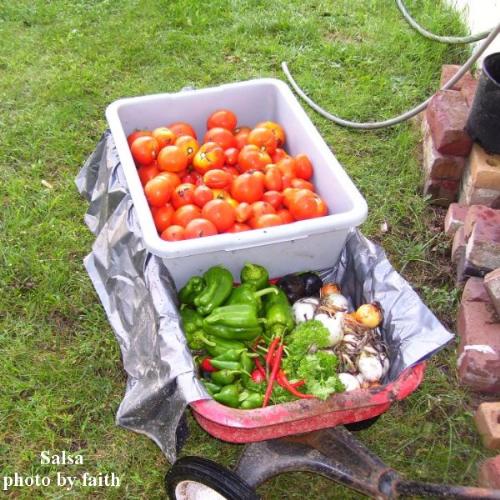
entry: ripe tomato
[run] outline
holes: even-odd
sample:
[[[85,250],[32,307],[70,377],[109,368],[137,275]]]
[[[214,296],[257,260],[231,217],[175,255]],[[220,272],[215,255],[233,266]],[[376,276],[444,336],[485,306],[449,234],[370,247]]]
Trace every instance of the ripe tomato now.
[[[239,175],[239,171],[233,166],[224,165],[222,168],[222,170],[230,174],[233,179]]]
[[[203,142],[214,142],[221,146],[225,150],[229,148],[235,148],[237,144],[236,140],[234,136],[230,130],[223,128],[219,127],[215,127],[208,130],[205,135]]]
[[[283,224],[287,224],[293,222],[294,222],[294,220],[292,216],[288,210],[284,208],[277,210],[276,214],[281,218]]]
[[[142,136],[135,139],[130,148],[133,157],[135,161],[141,165],[148,165],[152,163],[156,158],[158,154],[159,150],[159,146],[157,140],[150,136]]]
[[[314,191],[314,185],[310,182],[301,178],[292,178],[290,182],[290,186],[294,188],[305,189],[307,189],[311,191]]]
[[[180,186],[181,182],[179,175],[175,173],[171,172],[159,172],[158,176],[168,180],[170,183],[172,187],[172,192],[179,184]]]
[[[276,166],[272,164],[265,167],[265,175],[264,182],[266,190],[275,191],[281,191],[283,186],[282,175],[281,170]]]
[[[174,212],[174,209],[170,203],[167,203],[165,206],[159,207],[154,210],[153,218],[157,231],[161,234],[171,223]]]
[[[297,188],[287,187],[289,188],[285,188],[282,192],[283,196],[283,205],[288,208],[296,194],[301,190]]]
[[[242,223],[248,220],[252,215],[252,208],[250,204],[245,202],[243,202],[238,204],[235,208],[235,216],[236,220],[238,223]]]
[[[313,173],[313,167],[311,162],[306,154],[300,154],[295,156],[295,176],[304,180],[308,180],[312,177]]]
[[[270,204],[276,209],[280,208],[282,204],[283,200],[283,194],[278,191],[270,190],[264,193],[263,197],[263,201],[268,203]]]
[[[201,208],[208,202],[214,199],[214,194],[212,190],[208,187],[202,184],[196,187],[194,191],[194,203]]]
[[[168,126],[169,129],[178,137],[185,135],[186,135],[190,136],[197,140],[197,136],[195,131],[192,126],[185,122],[176,122],[169,125]]]
[[[202,210],[202,216],[212,222],[216,227],[219,232],[223,232],[233,225],[235,221],[235,209],[225,200],[215,199],[205,204]]]
[[[203,183],[210,188],[219,189],[223,189],[228,187],[231,185],[233,178],[232,174],[221,169],[213,169],[206,172],[203,176]]]
[[[133,132],[127,137],[128,144],[130,148],[132,144],[138,137],[151,137],[152,135],[151,131],[147,130],[137,130]]]
[[[173,189],[171,182],[167,179],[159,175],[158,175],[146,183],[144,190],[147,199],[150,205],[156,207],[160,207],[165,205],[169,200],[171,196]]]
[[[153,164],[141,166],[138,169],[138,174],[140,179],[143,186],[150,180],[156,176],[160,172],[157,166],[156,162],[151,163]]]
[[[197,218],[192,220],[186,225],[184,235],[185,239],[199,238],[206,236],[214,235],[218,233],[216,226],[210,221],[206,219],[202,218]]]
[[[226,109],[221,109],[214,112],[208,117],[207,122],[207,129],[211,129],[217,127],[221,127],[233,132],[236,127],[237,123],[237,118],[235,114],[231,111]]]
[[[289,157],[285,150],[278,147],[275,151],[271,156],[273,163],[277,163],[281,160],[285,158]]]
[[[187,168],[188,163],[188,159],[183,151],[180,147],[173,145],[162,148],[158,156],[158,163],[159,169],[163,171],[176,172],[180,172]]]
[[[295,172],[295,161],[292,157],[288,157],[281,160],[276,164],[283,176],[283,177],[294,178],[296,177]]]
[[[248,173],[240,174],[235,180],[234,178],[231,188],[231,194],[233,198],[239,202],[253,203],[261,199],[264,192],[264,186],[261,179]]]
[[[304,194],[297,193],[294,197],[289,208],[291,215],[297,220],[301,220],[319,217],[326,215],[328,211],[326,204],[319,196],[314,193],[308,194],[304,193]],[[305,189],[300,191],[306,191]]]
[[[251,230],[251,227],[246,224],[237,222],[227,230],[225,231],[228,233],[235,233]]]
[[[220,168],[224,165],[225,158],[224,151],[217,143],[211,142],[207,142],[200,147],[193,159],[193,166],[198,173],[203,174],[211,169]]]
[[[256,125],[256,127],[263,127],[271,130],[276,139],[277,143],[277,147],[281,148],[284,144],[286,139],[285,131],[278,123],[271,121],[264,121]]]
[[[248,144],[247,139],[249,134],[251,130],[249,127],[240,127],[234,131],[235,138],[237,143],[236,147],[240,150],[246,145]]]
[[[256,146],[252,144],[248,144],[242,148],[238,156],[238,164],[240,172],[245,172],[249,170],[264,170],[265,166],[271,163],[271,158],[266,152],[261,150]]]
[[[233,166],[237,164],[238,157],[239,153],[239,149],[235,147],[231,147],[224,150],[225,157],[225,161],[226,165]]]
[[[174,144],[176,139],[176,135],[172,131],[166,127],[160,127],[153,130],[152,135],[157,141],[159,145],[160,151],[163,147]]]
[[[274,153],[277,147],[277,140],[271,129],[266,128],[262,127],[255,127],[249,134],[247,138],[248,144],[252,144],[257,146],[260,150],[264,151],[270,155]]]
[[[192,164],[191,163],[196,153],[199,149],[199,144],[195,138],[188,135],[184,135],[177,138],[174,144],[181,149],[188,160],[188,164]]]
[[[276,214],[264,214],[257,218],[253,227],[256,229],[264,228],[273,226],[282,225],[283,222],[280,216]]]
[[[185,230],[183,226],[177,225],[172,225],[167,228],[161,233],[160,238],[169,241],[179,241],[184,239]]]
[[[267,214],[274,214],[275,210],[273,206],[269,203],[264,201],[258,201],[251,204],[252,211],[252,215],[249,221],[249,225],[253,228],[257,228],[256,227],[258,220],[262,215]]]
[[[176,210],[173,216],[172,221],[173,225],[179,225],[185,227],[192,220],[196,218],[200,218],[201,214],[201,211],[199,207],[193,204],[188,204],[180,207]]]
[[[194,193],[196,186],[190,183],[183,183],[176,187],[172,194],[171,198],[171,202],[174,208],[177,209],[182,206],[194,203]]]

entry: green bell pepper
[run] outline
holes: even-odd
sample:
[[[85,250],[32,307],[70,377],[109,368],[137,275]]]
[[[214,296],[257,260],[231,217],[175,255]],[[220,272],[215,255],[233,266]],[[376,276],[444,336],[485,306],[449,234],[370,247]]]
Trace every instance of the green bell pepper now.
[[[228,270],[220,266],[213,266],[204,273],[203,278],[206,284],[205,288],[193,300],[194,304],[197,308],[198,312],[204,316],[210,314],[214,309],[222,304],[230,295],[233,285],[233,276]]]
[[[212,366],[220,370],[226,369],[231,370],[236,370],[240,371],[241,370],[241,366],[239,362],[240,361],[234,361],[222,360],[214,358],[210,361],[210,362]]]
[[[261,297],[270,293],[277,294],[276,288],[270,287],[262,289],[257,291],[254,284],[248,283],[244,283],[239,286],[232,289],[231,294],[225,304],[225,305],[244,304],[250,304],[255,306],[259,313],[262,309],[262,304]]]
[[[211,374],[211,378],[212,382],[216,384],[221,386],[225,386],[233,383],[236,379],[240,372],[239,370],[222,369]]]
[[[239,361],[242,355],[246,350],[244,349],[234,350],[236,349],[230,349],[219,355],[213,358],[214,359],[221,361]]]
[[[222,387],[218,385],[208,381],[203,381],[203,384],[209,394],[212,396],[217,393],[220,392],[221,388]]]
[[[239,395],[241,390],[238,384],[231,384],[225,386],[217,393],[213,396],[216,401],[230,407],[237,408],[240,404],[239,399]]]
[[[244,343],[240,341],[211,336],[209,334],[208,339],[213,345],[206,345],[205,349],[212,357],[216,357],[224,353],[229,350],[233,350],[240,351],[246,349],[246,347]]]
[[[188,307],[182,307],[180,312],[183,328],[189,347],[193,350],[200,350],[206,348],[206,346],[212,343],[208,338],[207,340],[203,326],[203,317],[195,310]]]
[[[248,395],[247,396],[241,403],[239,407],[242,409],[252,409],[261,407],[263,403],[263,395],[255,392],[248,391]]]
[[[192,276],[180,291],[179,290],[178,296],[181,303],[186,304],[193,306],[195,297],[199,296],[206,285],[205,280],[199,276]]]
[[[242,269],[241,268],[240,277],[241,283],[246,284],[246,283],[254,285],[256,290],[259,290],[267,286],[269,281],[269,274],[267,270],[262,266],[255,264],[250,263],[246,263]]]
[[[236,304],[234,305],[222,306],[214,309],[210,315],[205,318],[204,324],[217,324],[231,327],[248,328],[255,328],[259,327],[262,321],[257,315],[257,308],[251,304]]]
[[[218,338],[230,340],[250,341],[262,334],[262,329],[260,326],[252,328],[244,328],[232,327],[216,324],[211,324],[205,321],[203,325],[204,331],[209,335],[217,338],[216,342],[218,342]]]
[[[272,337],[277,336],[281,336],[291,331],[295,326],[295,322],[292,308],[284,291],[274,286],[279,293],[267,295],[264,299],[264,307],[266,323],[266,334]]]

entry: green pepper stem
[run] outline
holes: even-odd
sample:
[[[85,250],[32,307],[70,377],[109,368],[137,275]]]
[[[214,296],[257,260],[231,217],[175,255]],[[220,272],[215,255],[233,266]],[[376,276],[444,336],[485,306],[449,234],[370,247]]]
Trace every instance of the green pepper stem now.
[[[212,347],[215,347],[216,345],[216,343],[209,340],[204,336],[201,334],[199,334],[199,339],[204,343]]]
[[[274,287],[270,287],[262,289],[254,293],[254,296],[257,298],[262,297],[260,296],[266,295],[270,293],[272,293],[276,295],[278,294],[278,290]]]

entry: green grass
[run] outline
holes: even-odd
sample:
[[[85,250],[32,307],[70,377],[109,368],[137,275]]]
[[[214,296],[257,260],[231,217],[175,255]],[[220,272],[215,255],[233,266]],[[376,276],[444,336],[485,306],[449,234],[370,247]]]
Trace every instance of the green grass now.
[[[0,225],[0,358],[0,475],[65,474],[113,472],[123,480],[120,489],[82,489],[66,492],[54,486],[41,490],[25,488],[10,492],[16,498],[156,498],[163,496],[162,478],[169,466],[157,447],[148,439],[116,427],[113,419],[123,394],[126,380],[113,334],[81,263],[94,239],[82,222],[87,203],[77,195],[73,179],[105,128],[104,108],[119,97],[177,90],[187,85],[205,86],[263,76],[284,78],[279,65],[285,59],[298,82],[324,107],[352,119],[385,119],[423,100],[438,87],[440,64],[464,62],[468,50],[429,42],[410,30],[393,3],[386,0],[312,1],[153,1],[22,0],[0,4],[0,37],[3,49],[0,58]],[[459,295],[452,284],[448,239],[431,228],[440,214],[430,209],[420,193],[422,180],[418,159],[419,131],[410,123],[382,131],[364,133],[340,129],[310,111],[311,118],[368,201],[369,219],[362,227],[364,234],[382,243],[392,261],[446,325],[453,329]],[[386,462],[411,478],[475,484],[477,461],[485,456],[472,422],[471,396],[458,387],[455,368],[456,354],[454,345],[431,360],[422,389],[391,408],[374,427],[359,434],[362,440]],[[267,499],[294,498],[357,498],[321,477],[292,472],[269,481],[258,490]],[[191,435],[182,453],[205,456],[233,466],[242,447],[216,441],[190,420]],[[431,0],[407,2],[420,21],[436,33],[464,33],[457,16]],[[40,450],[81,452],[85,458],[84,466],[40,466]],[[386,220],[390,231],[381,234],[378,227]]]

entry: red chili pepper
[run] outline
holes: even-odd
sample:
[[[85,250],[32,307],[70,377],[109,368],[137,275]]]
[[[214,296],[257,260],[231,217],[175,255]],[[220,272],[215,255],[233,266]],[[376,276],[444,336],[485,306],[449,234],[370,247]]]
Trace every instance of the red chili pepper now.
[[[266,372],[263,366],[258,358],[255,358],[254,362],[255,362],[256,369],[266,378]]]
[[[298,381],[293,383],[289,382],[291,383],[289,384],[295,388],[301,387],[301,386],[305,385],[305,381],[304,380],[300,380]]]
[[[276,349],[276,353],[273,360],[273,364],[266,391],[262,407],[266,407],[269,401],[272,392],[275,379],[280,367],[284,346],[283,344],[279,344],[278,348]]]
[[[314,396],[309,394],[305,394],[298,391],[296,389],[288,380],[285,374],[282,370],[280,370],[277,375],[277,380],[280,385],[286,389],[292,394],[297,397],[303,399],[310,399],[316,397]]]
[[[265,373],[264,371],[264,374],[258,369],[254,369],[256,370],[252,371],[251,376],[252,381],[258,384],[259,384],[265,381],[266,380]]]
[[[272,341],[270,345],[269,346],[267,354],[265,360],[267,366],[270,367],[272,364],[273,356],[279,342],[280,342],[281,338],[277,335]]]
[[[214,372],[219,370],[213,366],[211,362],[211,358],[205,357],[200,363],[200,365],[199,365],[202,370],[208,372]]]

